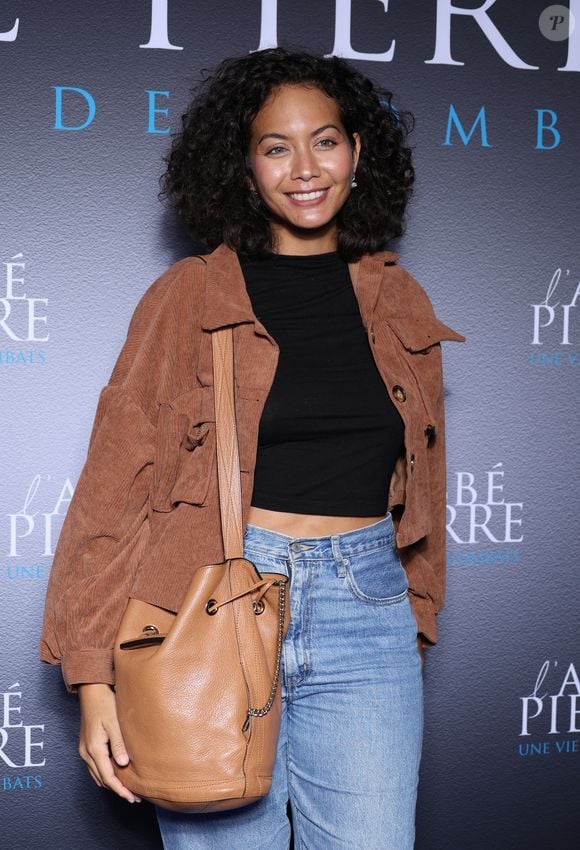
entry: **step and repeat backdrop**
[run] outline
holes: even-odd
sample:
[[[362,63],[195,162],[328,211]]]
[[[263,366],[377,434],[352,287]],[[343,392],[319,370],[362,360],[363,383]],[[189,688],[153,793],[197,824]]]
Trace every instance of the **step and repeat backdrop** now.
[[[425,670],[425,735],[417,816],[417,850],[570,850],[577,847],[577,800],[580,759],[580,691],[578,643],[579,491],[580,272],[578,194],[580,127],[580,0],[557,6],[531,0],[160,0],[94,3],[4,0],[0,8],[1,227],[0,232],[0,470],[0,581],[2,604],[0,670],[0,843],[8,850],[51,848],[159,848],[161,844],[150,805],[132,806],[94,784],[78,754],[78,698],[66,692],[58,669],[39,663],[38,644],[45,591],[55,545],[84,460],[100,388],[107,382],[137,300],[170,263],[199,250],[157,197],[162,159],[198,74],[223,58],[277,45],[346,57],[394,93],[394,105],[413,112],[417,123],[410,140],[418,176],[404,237],[390,246],[429,293],[439,317],[468,337],[465,344],[444,343],[448,455],[448,572],[446,605],[439,617],[439,644],[427,651]]]

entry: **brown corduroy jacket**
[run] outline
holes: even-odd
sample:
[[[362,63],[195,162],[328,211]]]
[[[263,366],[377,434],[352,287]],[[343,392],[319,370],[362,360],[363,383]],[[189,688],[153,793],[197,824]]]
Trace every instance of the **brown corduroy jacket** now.
[[[279,347],[253,313],[236,253],[223,244],[205,257],[188,257],[174,264],[145,291],[133,314],[125,341],[108,383],[100,393],[86,459],[60,533],[47,590],[40,648],[41,660],[61,665],[64,682],[71,693],[82,682],[114,683],[113,643],[129,596],[177,612],[196,567],[223,561],[215,454],[215,426],[210,331],[224,325],[234,326],[236,415],[238,424],[244,530],[250,506],[260,418],[276,369]],[[410,599],[423,646],[437,643],[436,615],[444,605],[445,587],[446,464],[441,340],[465,341],[465,337],[438,320],[423,288],[397,263],[398,253],[380,251],[349,266],[363,321],[380,374],[405,424],[405,445],[390,482],[388,508],[393,515],[397,546],[409,580]]]

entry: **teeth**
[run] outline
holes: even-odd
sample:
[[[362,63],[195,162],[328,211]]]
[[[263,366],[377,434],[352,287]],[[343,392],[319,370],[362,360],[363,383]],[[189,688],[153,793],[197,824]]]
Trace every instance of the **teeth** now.
[[[291,197],[298,200],[310,200],[315,199],[320,197],[324,194],[324,190],[318,190],[313,192],[303,193],[290,193]]]

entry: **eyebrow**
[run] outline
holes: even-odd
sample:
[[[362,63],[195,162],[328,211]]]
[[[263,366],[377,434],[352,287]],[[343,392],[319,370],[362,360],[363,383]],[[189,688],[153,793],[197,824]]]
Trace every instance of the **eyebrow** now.
[[[257,145],[261,144],[264,140],[268,138],[272,138],[284,140],[288,140],[289,137],[282,134],[276,133],[266,133],[258,140]],[[340,132],[341,132],[339,127],[331,123],[329,123],[313,131],[310,135],[313,137],[327,129],[332,128]]]

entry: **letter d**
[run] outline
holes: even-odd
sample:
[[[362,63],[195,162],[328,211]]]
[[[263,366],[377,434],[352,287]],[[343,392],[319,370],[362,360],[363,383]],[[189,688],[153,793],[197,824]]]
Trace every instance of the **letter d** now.
[[[53,129],[63,131],[67,130],[72,131],[84,130],[93,121],[96,111],[96,104],[94,99],[90,93],[84,89],[76,87],[66,86],[53,86],[56,94],[55,101],[55,123]],[[84,123],[77,125],[63,125],[63,91],[79,93],[84,98],[88,106],[88,115]]]

